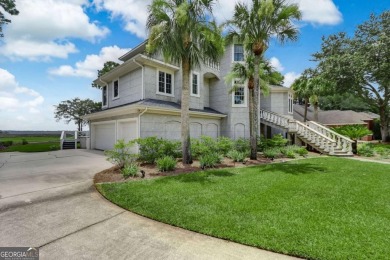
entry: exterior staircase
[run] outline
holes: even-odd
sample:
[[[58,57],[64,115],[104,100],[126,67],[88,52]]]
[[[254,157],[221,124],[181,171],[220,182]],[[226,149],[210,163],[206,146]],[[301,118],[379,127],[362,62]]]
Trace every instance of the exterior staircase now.
[[[72,132],[72,134],[67,131],[62,131],[60,139],[60,144],[61,150],[68,149],[77,149],[78,139],[78,132],[76,131]]]
[[[298,138],[318,151],[325,154],[342,157],[353,156],[352,149],[352,145],[353,141],[350,139],[337,133],[326,127],[313,121],[310,121],[303,123],[288,117],[272,112],[260,109],[260,122],[266,125],[284,130],[291,134],[295,134]]]

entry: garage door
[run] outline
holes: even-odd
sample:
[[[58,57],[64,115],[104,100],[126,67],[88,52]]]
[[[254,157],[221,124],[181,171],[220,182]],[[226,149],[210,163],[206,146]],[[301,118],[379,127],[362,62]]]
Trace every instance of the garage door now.
[[[100,150],[108,150],[112,149],[115,143],[115,124],[113,123],[108,123],[106,124],[98,124],[94,126],[95,133],[94,136],[95,147],[93,148]]]
[[[120,139],[124,139],[126,143],[127,142],[133,140],[137,138],[137,132],[138,130],[136,121],[118,121],[118,140]],[[132,152],[136,153],[137,151],[137,146],[135,145],[132,150]]]

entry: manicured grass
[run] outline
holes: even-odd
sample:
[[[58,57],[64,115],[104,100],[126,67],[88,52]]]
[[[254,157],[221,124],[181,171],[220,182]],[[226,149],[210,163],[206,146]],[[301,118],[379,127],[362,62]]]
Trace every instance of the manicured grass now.
[[[34,143],[30,143],[25,145],[15,145],[8,147],[4,150],[0,150],[0,152],[44,152],[48,151],[59,150],[60,148],[60,142],[58,141],[56,142]]]
[[[167,223],[206,234],[273,251],[313,259],[388,259],[390,252],[390,165],[386,165],[336,158],[316,158],[254,167],[208,171],[155,179],[111,184],[100,184],[96,186],[106,198],[123,207],[142,215]]]
[[[28,142],[49,142],[58,141],[60,140],[60,136],[18,136],[14,137],[0,137],[0,142],[5,141],[13,141],[14,144],[22,143],[22,139],[24,139]]]

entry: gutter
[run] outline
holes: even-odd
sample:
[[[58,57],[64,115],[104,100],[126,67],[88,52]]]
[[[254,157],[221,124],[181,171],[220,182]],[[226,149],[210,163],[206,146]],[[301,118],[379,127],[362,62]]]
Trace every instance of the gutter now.
[[[144,92],[144,66],[137,62],[135,58],[133,58],[132,61],[136,64],[142,68],[141,86],[142,89],[141,94],[142,92],[141,100],[144,100],[144,95],[145,97]]]

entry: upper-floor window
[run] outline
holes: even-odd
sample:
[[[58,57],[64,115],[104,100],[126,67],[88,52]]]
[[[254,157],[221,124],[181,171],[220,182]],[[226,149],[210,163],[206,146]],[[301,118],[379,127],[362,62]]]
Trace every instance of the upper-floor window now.
[[[169,95],[173,95],[173,78],[172,74],[166,72],[160,71],[158,71],[158,93],[163,94]]]
[[[107,86],[104,86],[102,89],[102,105],[103,107],[107,106]]]
[[[117,80],[113,82],[113,99],[118,98],[119,96],[119,84],[118,80]]]
[[[236,79],[235,81],[234,79],[234,89],[232,97],[233,97],[233,106],[236,107],[246,107],[247,102],[246,101],[247,97],[246,96],[246,89],[243,81],[241,80]]]
[[[293,96],[290,92],[288,95],[288,113],[292,114],[293,112]]]
[[[198,97],[200,96],[199,85],[199,74],[197,73],[192,73],[191,78],[192,78],[191,83],[192,83],[191,86],[191,95],[194,96],[198,96]]]
[[[244,61],[244,48],[242,44],[234,44],[234,56],[233,54],[234,61]]]

